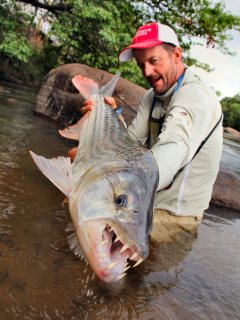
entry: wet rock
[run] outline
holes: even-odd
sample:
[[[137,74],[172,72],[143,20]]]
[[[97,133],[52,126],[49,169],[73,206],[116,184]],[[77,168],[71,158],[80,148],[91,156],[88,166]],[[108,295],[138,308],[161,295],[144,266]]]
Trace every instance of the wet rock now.
[[[67,64],[54,69],[48,73],[44,79],[38,93],[34,110],[37,114],[41,114],[51,118],[61,127],[65,127],[77,121],[81,115],[80,110],[84,100],[72,83],[71,80],[75,75],[80,75],[91,78],[101,86],[109,81],[113,75],[108,72],[90,67],[82,64]],[[128,125],[131,122],[135,115],[137,109],[146,90],[145,89],[130,82],[122,78],[118,82],[118,83],[114,92],[114,96],[118,105],[122,106],[123,110],[123,115]]]
[[[214,185],[212,199],[212,203],[217,204],[236,209],[240,211],[240,201],[239,196],[240,184],[240,180],[234,173],[229,170],[221,168],[217,177],[217,179]]]
[[[223,130],[225,133],[228,133],[236,137],[240,138],[240,132],[235,129],[234,129],[230,127],[224,127]]]

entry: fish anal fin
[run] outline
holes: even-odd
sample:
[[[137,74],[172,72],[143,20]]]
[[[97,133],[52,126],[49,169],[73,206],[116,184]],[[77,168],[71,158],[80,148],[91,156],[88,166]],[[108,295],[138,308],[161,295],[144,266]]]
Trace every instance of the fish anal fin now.
[[[72,188],[72,184],[71,161],[69,157],[59,157],[50,159],[46,159],[45,157],[37,155],[34,152],[30,151],[30,153],[35,163],[39,169],[54,185],[68,197],[70,193]]]
[[[85,99],[87,99],[91,97],[92,95],[96,95],[99,94],[99,87],[97,83],[93,80],[89,78],[84,77],[80,75],[77,75],[73,77],[72,81],[74,85]]]
[[[91,111],[90,111],[86,113],[77,123],[62,130],[60,130],[58,131],[60,135],[66,138],[73,140],[75,140],[79,141],[80,139],[81,132],[84,125],[88,119]]]

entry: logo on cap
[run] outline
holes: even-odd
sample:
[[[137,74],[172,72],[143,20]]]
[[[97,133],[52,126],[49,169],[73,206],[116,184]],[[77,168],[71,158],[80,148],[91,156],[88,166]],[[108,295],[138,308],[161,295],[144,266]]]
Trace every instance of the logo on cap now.
[[[140,30],[137,32],[135,37],[138,37],[148,35],[146,34],[152,31],[152,29],[150,28],[144,30]]]

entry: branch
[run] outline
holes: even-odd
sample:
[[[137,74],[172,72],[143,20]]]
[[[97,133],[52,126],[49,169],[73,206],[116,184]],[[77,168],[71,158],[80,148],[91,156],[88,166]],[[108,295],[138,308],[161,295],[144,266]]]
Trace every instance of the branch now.
[[[29,4],[38,8],[46,9],[46,10],[50,12],[63,11],[68,11],[72,9],[72,6],[68,5],[60,5],[62,4],[56,5],[50,5],[42,3],[37,0],[18,0],[16,1],[24,3]]]

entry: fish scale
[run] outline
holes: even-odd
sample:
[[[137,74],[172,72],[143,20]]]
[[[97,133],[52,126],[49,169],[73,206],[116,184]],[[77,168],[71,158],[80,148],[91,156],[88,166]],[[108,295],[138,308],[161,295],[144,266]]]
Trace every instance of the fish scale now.
[[[141,167],[145,167],[149,172],[149,166],[145,164],[146,149],[142,147],[139,143],[132,140],[126,130],[122,128],[122,125],[113,110],[109,106],[104,103],[104,97],[99,95],[94,97],[95,107],[91,113],[87,122],[83,128],[81,135],[78,151],[73,169],[75,174],[77,170],[82,174],[94,165],[98,163],[114,160],[117,158],[122,159],[130,163],[134,162],[137,166],[140,158],[142,161],[140,163]],[[137,146],[139,150],[135,150]]]

